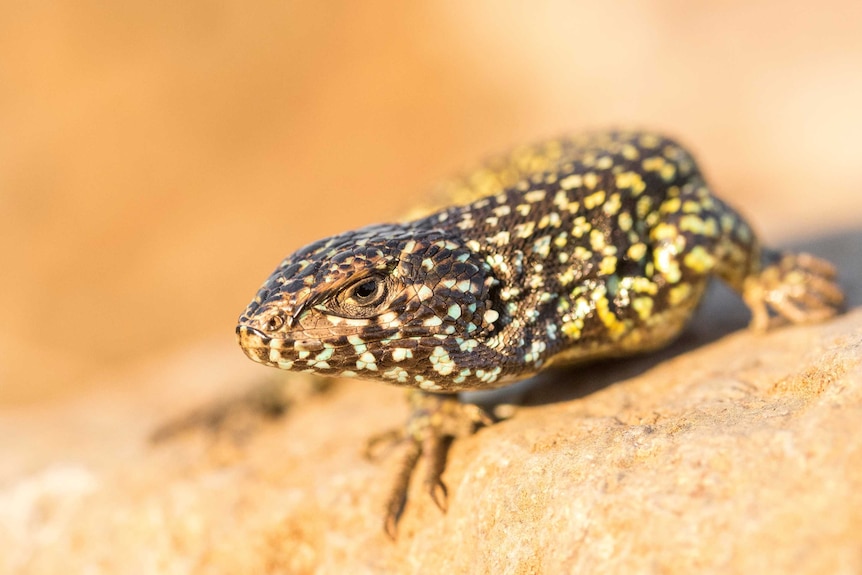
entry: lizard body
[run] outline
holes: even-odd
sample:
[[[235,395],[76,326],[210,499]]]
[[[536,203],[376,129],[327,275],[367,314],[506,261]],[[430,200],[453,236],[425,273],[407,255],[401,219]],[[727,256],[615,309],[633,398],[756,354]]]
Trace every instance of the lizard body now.
[[[243,350],[254,361],[279,368],[337,376],[369,378],[421,390],[418,411],[426,414],[444,409],[435,395],[496,387],[531,376],[543,368],[647,351],[666,345],[680,334],[699,302],[710,277],[718,277],[740,294],[753,312],[752,326],[762,330],[778,317],[795,322],[821,320],[836,313],[844,300],[830,264],[803,254],[789,254],[763,248],[745,219],[711,192],[690,153],[671,139],[645,132],[597,132],[521,148],[447,184],[436,208],[403,222],[370,226],[324,239],[295,252],[277,267],[240,318],[236,333]],[[416,446],[407,465],[412,469],[424,441],[441,433],[424,415],[418,428],[407,429]],[[398,486],[405,491],[410,470]],[[438,478],[427,479],[432,493]]]

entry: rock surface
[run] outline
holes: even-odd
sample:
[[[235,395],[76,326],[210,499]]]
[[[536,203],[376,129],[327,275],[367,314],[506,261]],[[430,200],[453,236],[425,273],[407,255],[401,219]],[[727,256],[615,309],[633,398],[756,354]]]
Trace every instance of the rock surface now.
[[[684,573],[734,572],[855,573],[862,571],[862,434],[862,312],[860,308],[859,233],[808,247],[838,262],[850,295],[851,311],[823,325],[791,327],[760,336],[744,331],[744,308],[722,292],[712,296],[684,341],[657,355],[554,374],[520,391],[527,403],[512,418],[453,444],[444,478],[449,490],[449,512],[441,513],[415,482],[394,543],[382,531],[382,509],[397,461],[393,457],[374,465],[360,455],[365,438],[399,424],[407,412],[399,390],[367,382],[337,382],[322,394],[312,389],[296,400],[283,418],[270,422],[238,418],[221,435],[195,429],[152,447],[145,439],[156,424],[235,387],[246,366],[235,349],[203,348],[124,377],[138,379],[135,393],[104,392],[72,403],[21,408],[1,414],[0,433],[5,438],[0,477],[0,571],[7,573]],[[190,373],[211,375],[208,385],[181,386]]]

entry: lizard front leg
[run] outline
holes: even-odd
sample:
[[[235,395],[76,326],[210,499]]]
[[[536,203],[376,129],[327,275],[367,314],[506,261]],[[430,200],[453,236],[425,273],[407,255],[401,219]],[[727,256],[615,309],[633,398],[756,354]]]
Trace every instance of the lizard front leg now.
[[[401,457],[400,468],[387,500],[384,521],[384,529],[391,538],[395,539],[397,523],[404,509],[411,479],[416,468],[422,463],[425,472],[423,480],[424,489],[441,510],[446,511],[447,489],[441,478],[449,445],[453,439],[473,434],[479,427],[492,424],[494,420],[486,411],[477,405],[461,402],[456,394],[431,393],[415,389],[409,389],[407,397],[411,412],[404,428],[384,433],[369,440],[366,449],[367,457],[377,458],[377,447],[384,443],[404,443],[405,450]]]

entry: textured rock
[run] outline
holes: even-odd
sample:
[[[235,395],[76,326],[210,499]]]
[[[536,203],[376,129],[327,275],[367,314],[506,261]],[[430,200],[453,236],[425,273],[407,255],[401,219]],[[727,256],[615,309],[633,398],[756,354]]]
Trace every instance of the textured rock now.
[[[123,377],[138,379],[134,394],[101,393],[73,404],[45,405],[1,414],[0,431],[5,439],[0,477],[0,571],[34,574],[65,572],[110,573],[580,573],[792,572],[797,573],[855,573],[862,570],[862,437],[857,430],[862,417],[862,308],[826,324],[786,328],[761,336],[744,331],[744,308],[722,291],[714,294],[685,340],[658,355],[551,374],[539,383],[518,389],[527,403],[510,419],[453,444],[444,478],[449,488],[449,511],[443,515],[415,483],[394,544],[382,532],[382,508],[397,461],[393,457],[375,465],[360,456],[365,438],[399,424],[406,412],[400,391],[373,383],[340,382],[320,394],[311,389],[277,422],[238,418],[219,436],[200,429],[151,447],[145,435],[168,415],[176,415],[260,372],[231,348],[210,347]],[[859,234],[842,236],[810,247],[840,263],[853,305],[859,305]],[[179,387],[194,372],[196,384]]]

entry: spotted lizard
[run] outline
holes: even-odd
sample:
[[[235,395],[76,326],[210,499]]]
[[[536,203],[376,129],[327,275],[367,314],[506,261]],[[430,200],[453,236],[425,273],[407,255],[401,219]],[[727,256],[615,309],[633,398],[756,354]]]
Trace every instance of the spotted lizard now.
[[[439,201],[426,212],[399,223],[373,225],[323,239],[296,251],[277,266],[239,319],[236,332],[241,347],[251,360],[273,367],[332,376],[373,379],[409,388],[413,412],[402,435],[409,447],[386,511],[385,528],[392,535],[404,504],[412,471],[422,457],[430,461],[424,485],[442,508],[446,495],[440,479],[443,441],[489,422],[489,415],[474,405],[459,403],[456,392],[494,388],[529,377],[546,368],[644,352],[665,346],[680,334],[696,308],[711,277],[719,278],[740,294],[752,313],[751,327],[762,331],[775,324],[821,321],[839,312],[844,300],[832,265],[815,257],[763,248],[744,219],[711,191],[690,153],[675,141],[654,133],[609,131],[552,140],[519,148],[443,185]]]

